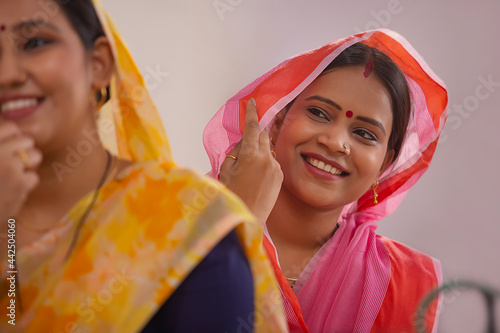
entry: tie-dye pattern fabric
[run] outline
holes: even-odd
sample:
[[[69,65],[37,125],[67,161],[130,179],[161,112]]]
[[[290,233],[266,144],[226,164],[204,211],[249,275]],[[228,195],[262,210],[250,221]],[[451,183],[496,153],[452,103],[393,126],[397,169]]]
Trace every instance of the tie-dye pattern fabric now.
[[[18,291],[22,301],[23,311],[17,313],[16,326],[8,325],[5,310],[9,301],[6,291],[7,259],[2,257],[0,275],[2,280],[0,304],[3,319],[0,323],[0,332],[84,333],[89,332],[138,332],[199,262],[232,230],[236,230],[253,274],[255,301],[255,313],[251,318],[234,318],[243,326],[252,320],[256,332],[287,332],[287,327],[277,285],[269,262],[262,246],[262,230],[255,218],[248,212],[241,201],[220,184],[179,166],[173,162],[167,137],[156,109],[145,87],[143,79],[118,32],[98,0],[94,0],[94,5],[107,37],[111,42],[116,65],[110,86],[111,98],[102,110],[102,118],[112,124],[114,136],[103,136],[104,144],[119,156],[136,163],[119,173],[115,179],[102,187],[98,197],[82,227],[75,247],[69,259],[65,257],[76,229],[76,224],[90,203],[93,192],[81,199],[53,229],[35,242],[17,251]]]
[[[261,320],[255,323],[257,332],[284,332],[286,325],[282,313],[278,290],[265,253],[262,249],[262,232],[259,225],[241,204],[239,200],[218,183],[171,163],[160,163],[151,161],[136,164],[120,173],[117,179],[102,188],[98,201],[81,230],[78,244],[67,263],[63,259],[76,228],[75,223],[90,200],[90,195],[71,210],[54,230],[32,245],[24,248],[17,255],[20,290],[24,311],[16,326],[19,332],[138,332],[191,271],[227,233],[236,228],[253,273],[256,302],[255,309]],[[0,332],[11,330],[3,319]],[[5,309],[7,305],[5,298],[1,305]]]

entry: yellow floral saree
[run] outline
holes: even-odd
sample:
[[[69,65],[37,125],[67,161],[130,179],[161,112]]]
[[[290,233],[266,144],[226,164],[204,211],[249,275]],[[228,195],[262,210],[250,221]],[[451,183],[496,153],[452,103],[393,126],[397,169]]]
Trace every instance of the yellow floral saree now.
[[[115,179],[103,186],[79,233],[78,240],[70,257],[66,260],[65,255],[75,232],[77,223],[92,199],[93,192],[80,200],[53,229],[35,242],[16,251],[18,290],[22,304],[22,313],[17,313],[15,326],[9,324],[6,309],[9,303],[5,290],[9,287],[7,258],[3,258],[1,264],[2,291],[0,305],[2,309],[1,332],[118,332],[123,333],[140,331],[162,305],[204,257],[232,230],[236,230],[253,274],[255,301],[254,327],[256,332],[283,332],[287,330],[278,288],[272,270],[262,246],[262,231],[259,224],[234,195],[218,183],[179,166],[173,162],[167,138],[158,115],[137,68],[116,29],[98,1],[93,2],[107,37],[112,42],[116,66],[111,85],[111,99],[103,113],[113,125],[116,138],[110,142],[108,138],[103,139],[109,149],[115,148],[119,156],[135,162],[132,166],[120,172]]]

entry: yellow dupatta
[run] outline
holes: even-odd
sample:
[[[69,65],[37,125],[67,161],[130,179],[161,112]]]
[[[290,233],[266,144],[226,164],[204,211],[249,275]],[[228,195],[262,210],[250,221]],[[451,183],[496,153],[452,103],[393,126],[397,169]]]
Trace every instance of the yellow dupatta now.
[[[255,315],[251,318],[234,318],[244,324],[254,320],[255,332],[286,332],[287,327],[282,308],[279,291],[266,255],[262,247],[262,230],[256,220],[243,206],[237,198],[218,183],[179,166],[173,162],[167,138],[155,107],[144,85],[144,81],[118,32],[98,0],[94,0],[95,8],[106,35],[112,44],[116,65],[111,84],[111,99],[103,117],[111,117],[116,139],[105,137],[104,142],[109,147],[116,147],[118,155],[137,163],[118,174],[115,180],[103,186],[80,232],[77,243],[69,259],[65,261],[64,257],[75,231],[77,222],[89,204],[93,194],[89,194],[74,206],[55,228],[34,243],[18,251],[16,259],[18,270],[18,284],[23,306],[23,314],[17,313],[16,326],[8,325],[5,314],[0,322],[0,332],[118,332],[123,333],[139,331],[194,268],[226,234],[235,228],[248,260],[254,278],[255,301]],[[0,305],[4,312],[10,299],[1,294]],[[7,264],[1,263],[2,282],[6,279]]]

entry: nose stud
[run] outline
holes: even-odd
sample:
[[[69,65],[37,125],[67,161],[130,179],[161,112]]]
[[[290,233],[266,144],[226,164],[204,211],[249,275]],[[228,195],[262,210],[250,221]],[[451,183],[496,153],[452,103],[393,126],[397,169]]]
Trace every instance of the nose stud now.
[[[344,151],[345,155],[349,155],[350,154],[350,150],[348,146],[345,144],[343,144]]]

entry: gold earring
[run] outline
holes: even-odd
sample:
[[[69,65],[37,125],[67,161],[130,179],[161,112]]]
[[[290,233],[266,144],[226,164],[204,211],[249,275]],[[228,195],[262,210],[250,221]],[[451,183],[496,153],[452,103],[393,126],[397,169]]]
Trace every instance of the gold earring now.
[[[106,102],[108,98],[108,92],[106,87],[100,89],[99,100],[100,101],[96,102],[96,95],[94,92],[92,95],[90,101],[91,99],[91,104],[94,110],[95,110],[97,114],[98,112]]]
[[[275,159],[276,159],[275,144],[275,142],[273,142],[273,137],[270,137],[270,141],[273,147],[272,151],[271,149],[271,154],[274,158]]]
[[[377,180],[373,186],[372,184],[373,195],[372,193],[373,198],[373,202],[375,205],[378,204],[378,199],[377,201],[378,195],[378,193],[376,192],[379,186],[379,181]]]

